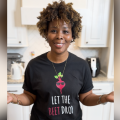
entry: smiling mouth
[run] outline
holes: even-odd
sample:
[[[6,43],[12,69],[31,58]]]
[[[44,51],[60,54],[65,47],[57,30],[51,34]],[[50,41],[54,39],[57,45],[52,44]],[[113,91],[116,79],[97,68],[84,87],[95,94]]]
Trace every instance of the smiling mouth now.
[[[58,48],[62,48],[64,44],[65,43],[55,43],[54,45]]]

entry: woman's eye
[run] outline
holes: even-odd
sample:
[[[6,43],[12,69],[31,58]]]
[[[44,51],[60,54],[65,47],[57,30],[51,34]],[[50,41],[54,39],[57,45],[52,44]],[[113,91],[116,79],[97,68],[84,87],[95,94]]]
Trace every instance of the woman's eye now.
[[[69,32],[65,30],[66,31],[62,31],[66,34],[69,33]]]
[[[56,30],[51,30],[52,33],[56,33]]]

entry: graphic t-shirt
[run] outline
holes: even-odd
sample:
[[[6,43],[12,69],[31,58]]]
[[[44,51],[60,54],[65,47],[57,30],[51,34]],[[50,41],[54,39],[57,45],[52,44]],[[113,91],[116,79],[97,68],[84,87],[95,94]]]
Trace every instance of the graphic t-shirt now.
[[[47,53],[45,53],[31,60],[28,64],[25,73],[25,78],[23,86],[23,89],[35,95],[36,95],[36,101],[35,101],[31,112],[31,116],[30,120],[82,120],[82,112],[79,101],[79,94],[85,93],[89,91],[93,88],[92,79],[90,69],[87,62],[84,60],[69,52],[69,56],[67,60],[67,65],[65,61],[61,63],[52,63],[47,57]],[[66,64],[65,70],[64,71],[64,75],[63,73],[62,75],[65,64]],[[57,74],[56,75],[55,68],[57,72]]]

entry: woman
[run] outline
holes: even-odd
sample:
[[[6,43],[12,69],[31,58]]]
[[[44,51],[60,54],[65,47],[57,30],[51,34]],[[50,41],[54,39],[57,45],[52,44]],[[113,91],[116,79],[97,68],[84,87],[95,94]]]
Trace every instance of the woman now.
[[[38,17],[39,21],[37,24],[40,33],[47,41],[51,47],[51,51],[43,54],[31,60],[28,64],[25,73],[25,78],[23,86],[24,93],[19,95],[8,93],[8,103],[12,102],[13,103],[17,103],[24,106],[30,105],[34,103],[31,113],[31,120],[82,120],[82,112],[79,103],[79,101],[85,105],[90,106],[98,105],[99,104],[109,102],[114,102],[114,92],[104,95],[96,95],[91,92],[93,87],[90,70],[86,61],[82,59],[67,51],[68,46],[69,47],[70,43],[74,41],[78,36],[78,34],[81,30],[81,18],[79,14],[72,7],[72,3],[65,4],[64,0],[59,2],[53,2],[53,4],[48,4],[47,8],[42,11],[40,16]]]

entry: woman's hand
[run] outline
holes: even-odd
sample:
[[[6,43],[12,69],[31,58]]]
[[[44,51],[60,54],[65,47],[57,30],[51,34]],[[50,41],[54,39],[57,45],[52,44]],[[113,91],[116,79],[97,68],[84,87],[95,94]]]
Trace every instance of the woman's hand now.
[[[13,97],[12,94],[7,92],[7,104],[8,104],[13,101]]]
[[[108,94],[107,94],[105,98],[107,102],[114,102],[114,91],[112,92]]]

